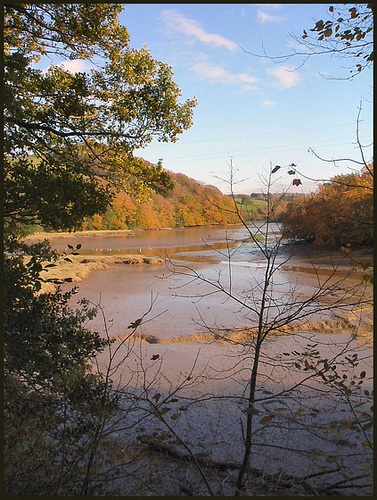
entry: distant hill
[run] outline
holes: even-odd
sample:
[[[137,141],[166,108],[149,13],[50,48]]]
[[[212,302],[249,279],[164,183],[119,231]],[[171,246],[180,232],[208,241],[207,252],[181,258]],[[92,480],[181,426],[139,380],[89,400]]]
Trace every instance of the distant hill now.
[[[175,187],[165,195],[152,193],[150,201],[139,203],[135,197],[124,192],[117,193],[112,204],[104,214],[99,214],[87,219],[83,224],[82,229],[107,229],[131,229],[136,227],[144,229],[153,229],[221,224],[235,223],[239,221],[234,212],[234,205],[232,199],[222,194],[218,188],[201,183],[183,174],[169,172]]]

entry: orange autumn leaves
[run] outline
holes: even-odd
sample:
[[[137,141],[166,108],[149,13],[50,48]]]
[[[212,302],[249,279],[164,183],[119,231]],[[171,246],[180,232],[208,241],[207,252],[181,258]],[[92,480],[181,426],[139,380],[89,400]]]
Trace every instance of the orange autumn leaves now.
[[[104,214],[99,214],[87,219],[83,225],[82,229],[131,229],[135,227],[146,229],[156,229],[174,227],[200,226],[201,225],[234,223],[238,221],[234,208],[233,200],[223,195],[216,187],[202,184],[182,174],[169,173],[175,184],[173,189],[164,195],[153,193],[148,201],[139,203],[135,197],[124,192],[120,192],[116,194],[111,205]]]
[[[288,237],[305,238],[315,237],[314,244],[321,246],[326,246],[334,248],[344,245],[373,245],[373,171],[370,167],[361,171],[362,172],[336,176],[328,183],[321,184],[316,192],[295,200],[289,205],[283,219],[284,235]]]

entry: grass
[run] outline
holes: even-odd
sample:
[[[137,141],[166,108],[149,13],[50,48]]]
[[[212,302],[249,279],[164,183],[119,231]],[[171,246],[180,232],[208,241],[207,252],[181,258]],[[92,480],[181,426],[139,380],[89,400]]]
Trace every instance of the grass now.
[[[271,332],[270,337],[285,335],[302,332],[313,332],[321,334],[338,334],[357,332],[359,336],[370,343],[373,343],[373,334],[372,321],[373,313],[372,308],[364,308],[365,316],[361,324],[357,325],[355,321],[357,319],[354,312],[345,313],[343,317],[330,320],[315,320],[303,322],[296,322],[279,329],[279,331]],[[220,329],[216,332],[202,333],[161,339],[152,334],[144,334],[134,333],[132,337],[144,343],[153,344],[187,343],[198,342],[210,342],[243,343],[251,340],[257,335],[257,327],[247,327],[249,328]],[[121,340],[131,334],[127,333],[123,337],[121,334],[117,340]]]
[[[120,255],[94,256],[70,255],[69,257],[60,259],[55,266],[42,271],[40,276],[44,279],[65,279],[70,278],[74,284],[87,277],[92,271],[107,268],[111,265],[140,265],[144,264],[151,265],[159,265],[165,262],[162,258],[139,255]],[[51,283],[43,283],[41,291],[43,293],[53,291],[55,286]]]

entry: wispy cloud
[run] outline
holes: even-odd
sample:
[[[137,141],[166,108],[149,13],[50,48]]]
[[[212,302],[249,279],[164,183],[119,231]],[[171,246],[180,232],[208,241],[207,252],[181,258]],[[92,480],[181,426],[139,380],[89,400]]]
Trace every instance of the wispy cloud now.
[[[235,42],[226,38],[219,34],[207,33],[199,22],[184,16],[174,9],[164,9],[162,12],[160,17],[164,23],[166,28],[172,31],[176,31],[189,37],[194,38],[205,44],[217,47],[222,47],[233,52],[241,49],[239,47]]]
[[[265,10],[269,9],[276,10],[281,10],[283,6],[282,4],[276,4],[271,3],[267,4],[254,4],[258,7],[261,7],[265,9]]]
[[[277,68],[268,68],[267,73],[274,77],[278,80],[278,84],[280,88],[288,88],[293,87],[299,84],[302,80],[301,76],[296,72],[292,66],[281,66]]]
[[[273,23],[280,23],[285,20],[286,20],[286,16],[281,16],[271,15],[261,10],[257,10],[257,18],[263,23],[268,23],[266,22]]]
[[[280,4],[257,4],[255,5],[262,8],[257,10],[257,18],[263,23],[280,23],[288,18],[284,15],[274,15],[268,12],[280,10],[283,6]]]
[[[255,85],[257,79],[245,73],[232,73],[221,66],[213,64],[209,62],[199,62],[192,65],[192,70],[201,78],[209,81],[212,83],[216,83],[229,84],[240,87],[243,90],[247,91],[258,89]]]
[[[260,104],[264,107],[272,107],[276,105],[276,102],[272,101],[265,99],[267,100],[265,100]]]

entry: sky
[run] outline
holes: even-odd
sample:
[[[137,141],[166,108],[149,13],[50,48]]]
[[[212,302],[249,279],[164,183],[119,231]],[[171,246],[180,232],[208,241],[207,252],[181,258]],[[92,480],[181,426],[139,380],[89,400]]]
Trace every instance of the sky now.
[[[234,192],[239,193],[259,192],[266,189],[263,180],[271,166],[295,164],[298,171],[310,178],[325,179],[356,169],[353,162],[330,163],[320,160],[307,150],[311,148],[322,158],[331,160],[344,158],[361,159],[356,142],[356,118],[361,101],[360,134],[362,143],[366,146],[372,142],[372,70],[366,70],[351,80],[340,80],[335,77],[348,75],[348,60],[326,56],[315,56],[304,62],[300,57],[276,62],[269,57],[258,57],[249,53],[272,56],[290,53],[298,46],[290,34],[301,36],[304,29],[310,30],[318,19],[329,19],[328,4],[255,4],[251,3],[191,4],[139,4],[126,3],[120,17],[120,22],[128,28],[131,48],[141,48],[145,43],[153,58],[168,63],[172,68],[175,82],[182,89],[182,101],[195,96],[199,102],[194,110],[193,126],[181,135],[177,143],[159,143],[155,141],[148,147],[134,153],[155,164],[162,157],[164,169],[180,172],[199,181],[217,186],[223,193],[229,193],[230,164],[235,172]],[[274,181],[273,191],[281,191],[293,180],[282,168]],[[302,178],[303,185],[292,188],[298,192],[314,191],[316,183]],[[372,158],[372,146],[364,148],[368,159]],[[328,79],[320,74],[333,77]]]

